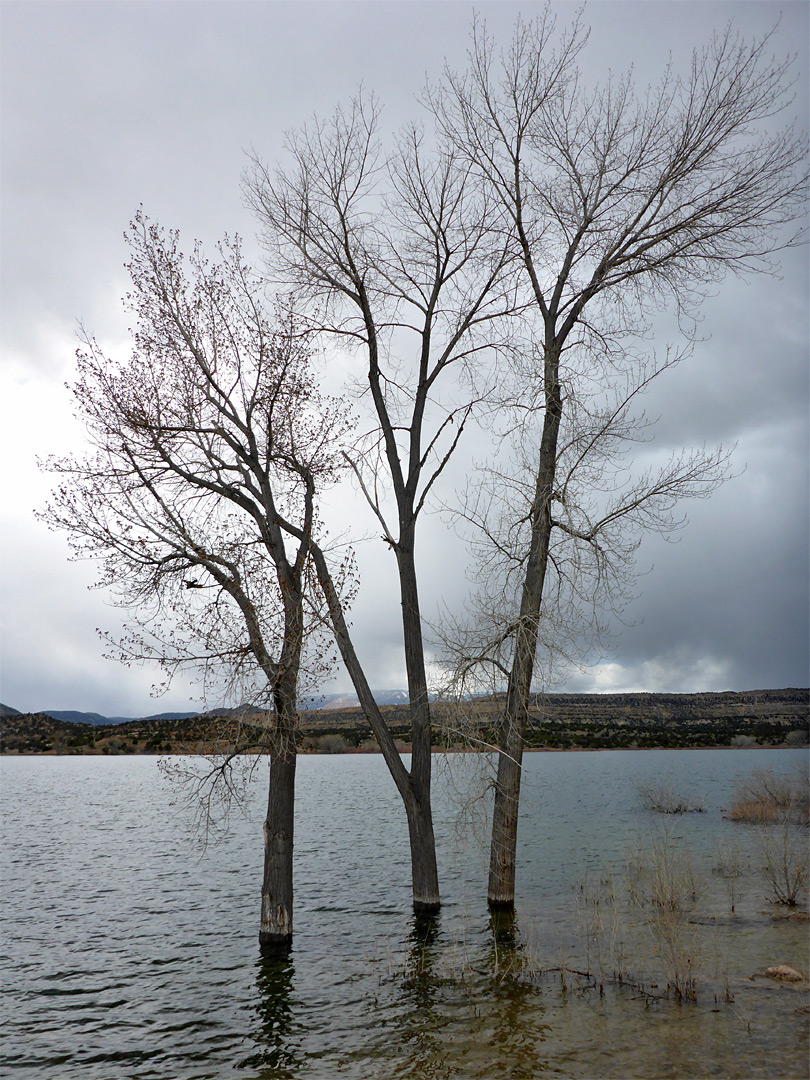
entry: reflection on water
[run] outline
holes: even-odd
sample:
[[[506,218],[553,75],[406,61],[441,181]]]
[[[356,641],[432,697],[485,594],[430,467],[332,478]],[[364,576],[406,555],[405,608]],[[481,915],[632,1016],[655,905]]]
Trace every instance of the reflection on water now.
[[[249,1035],[256,1045],[256,1050],[239,1061],[240,1068],[253,1070],[258,1077],[276,1080],[294,1080],[304,1061],[304,1054],[301,1048],[302,1033],[295,1016],[293,992],[295,968],[289,952],[285,950],[265,951],[256,964],[255,1022]]]
[[[486,850],[458,836],[454,825],[463,809],[451,783],[436,785],[436,822],[445,904],[439,917],[415,920],[410,913],[407,832],[396,793],[378,756],[305,758],[300,762],[296,865],[296,940],[288,953],[261,956],[256,942],[263,800],[258,789],[252,815],[202,858],[195,853],[152,759],[88,758],[0,759],[3,783],[2,885],[3,1040],[0,1065],[13,1080],[167,1080],[497,1080],[557,1076],[587,1078],[805,1078],[808,1046],[807,990],[750,977],[776,963],[808,968],[806,924],[772,919],[759,872],[759,830],[722,819],[735,779],[763,766],[786,770],[802,751],[739,751],[537,754],[527,758],[519,842],[517,916],[486,910]],[[643,909],[619,895],[630,852],[652,851],[663,827],[672,851],[686,853],[701,887],[699,900],[678,925],[684,941],[699,944],[698,1001],[681,1004],[664,993],[662,937]],[[663,773],[705,802],[705,811],[665,822],[640,807],[636,787]],[[644,991],[612,977],[617,962],[644,984]]]
[[[464,945],[443,937],[440,916],[414,920],[402,969],[388,977],[378,994],[372,1026],[380,1028],[373,1045],[364,1051],[365,1063],[375,1062],[380,1075],[396,1080],[436,1080],[453,1077],[483,1078],[508,1076],[514,1080],[528,1080],[545,1074],[549,1065],[541,1047],[548,1027],[543,1022],[542,994],[538,986],[515,978],[523,951],[513,916],[501,915],[485,939]]]
[[[385,1029],[387,1046],[398,1059],[392,1071],[392,1077],[430,1077],[444,1075],[440,1070],[447,1056],[447,1044],[443,1037],[443,1029],[448,1022],[441,1007],[440,990],[435,970],[438,952],[441,946],[440,928],[441,916],[436,915],[416,918],[409,936],[409,948],[403,974],[395,978],[399,991],[399,1004],[392,1019],[391,1030]]]
[[[529,980],[521,981],[520,976],[527,962],[525,946],[520,937],[516,916],[510,912],[497,912],[490,915],[491,941],[484,959],[483,970],[494,974],[490,978],[492,987],[491,998],[493,1003],[492,1040],[495,1061],[501,1058],[510,1063],[510,1069],[514,1078],[530,1078],[539,1076],[548,1071],[548,1059],[540,1051],[550,1028],[544,1021],[543,999],[538,986]]]

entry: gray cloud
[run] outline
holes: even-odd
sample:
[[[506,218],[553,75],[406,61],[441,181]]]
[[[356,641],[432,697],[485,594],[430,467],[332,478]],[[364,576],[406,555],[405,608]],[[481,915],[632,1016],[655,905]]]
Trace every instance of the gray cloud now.
[[[35,471],[34,456],[73,447],[78,440],[62,383],[71,376],[75,325],[80,318],[115,350],[126,346],[126,322],[118,301],[126,287],[122,231],[141,202],[151,216],[209,243],[226,231],[244,234],[250,256],[258,258],[254,222],[242,204],[239,182],[249,147],[271,162],[282,153],[283,133],[352,94],[360,82],[380,95],[391,130],[419,113],[415,100],[426,73],[437,76],[444,62],[463,65],[472,3],[73,3],[5,4],[2,51],[3,249],[3,640],[2,700],[18,708],[73,707],[111,713],[149,711],[150,671],[122,669],[101,659],[95,629],[118,618],[98,593],[85,592],[90,568],[68,565],[64,540],[46,534],[31,512],[46,498],[47,482]],[[738,442],[737,461],[747,469],[709,501],[690,508],[691,523],[674,546],[645,541],[639,564],[655,568],[640,580],[640,593],[607,666],[571,678],[570,688],[710,689],[807,684],[808,284],[806,251],[786,253],[781,279],[727,280],[703,309],[706,341],[647,398],[650,415],[661,414],[654,450],[694,443]],[[711,31],[733,18],[746,34],[767,31],[779,14],[772,3],[609,3],[594,4],[585,15],[595,28],[583,62],[586,79],[634,64],[639,81],[657,80],[670,52],[677,68]],[[389,556],[380,540],[359,547],[364,582],[354,612],[355,630],[375,686],[403,684],[397,593]],[[432,619],[442,602],[456,608],[464,598],[466,555],[439,514],[426,518],[419,548],[425,616]],[[800,49],[796,109],[800,123],[807,125],[807,5],[786,4],[773,51]],[[476,5],[502,42],[508,39],[515,16],[536,14],[535,4],[487,3]],[[362,508],[339,510],[339,526],[375,533]],[[185,709],[190,690],[180,686],[163,705]],[[656,322],[655,347],[662,348],[672,328],[664,317]],[[575,5],[557,4],[559,18],[568,19]]]

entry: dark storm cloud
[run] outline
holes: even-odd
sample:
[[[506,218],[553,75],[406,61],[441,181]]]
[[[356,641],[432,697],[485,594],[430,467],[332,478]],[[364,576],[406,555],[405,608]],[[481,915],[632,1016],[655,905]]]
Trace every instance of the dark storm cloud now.
[[[380,95],[388,130],[419,115],[415,99],[426,73],[438,77],[445,59],[462,66],[473,5],[465,3],[6,3],[2,13],[3,189],[3,375],[7,401],[4,419],[3,700],[17,708],[72,707],[115,713],[149,711],[150,672],[121,669],[103,660],[94,627],[113,625],[118,617],[99,594],[84,591],[92,569],[65,564],[65,542],[44,532],[31,513],[47,496],[47,481],[34,470],[33,456],[68,449],[79,437],[66,420],[71,405],[60,384],[71,377],[75,322],[80,319],[113,349],[125,348],[127,322],[118,300],[126,288],[122,231],[141,202],[150,216],[210,243],[226,232],[240,231],[256,259],[255,224],[243,205],[238,184],[250,147],[271,163],[282,154],[283,133],[352,95],[360,82]],[[785,253],[782,277],[726,281],[706,304],[694,353],[647,396],[648,413],[661,416],[652,452],[690,444],[738,443],[735,460],[741,473],[712,499],[689,508],[691,521],[677,545],[645,541],[638,565],[655,568],[639,581],[639,597],[627,613],[631,621],[603,666],[570,680],[579,689],[711,689],[807,683],[808,287],[806,251]],[[745,34],[765,32],[781,10],[769,3],[598,3],[585,12],[594,30],[582,64],[586,80],[634,65],[640,83],[658,80],[670,53],[677,70],[710,33],[734,18]],[[389,553],[380,540],[362,544],[363,586],[353,614],[358,644],[376,686],[403,684],[398,607]],[[466,592],[465,556],[443,518],[426,517],[419,546],[424,613],[432,621],[443,602],[457,608]],[[808,5],[788,3],[772,45],[776,54],[800,48],[795,111],[806,126]],[[536,15],[535,4],[485,3],[477,6],[501,42],[508,40],[516,14]],[[337,507],[338,527],[375,534],[362,509]],[[675,335],[672,321],[662,316],[649,344],[660,351]],[[164,707],[185,708],[190,690],[180,687]],[[558,17],[568,20],[576,5],[558,4]]]

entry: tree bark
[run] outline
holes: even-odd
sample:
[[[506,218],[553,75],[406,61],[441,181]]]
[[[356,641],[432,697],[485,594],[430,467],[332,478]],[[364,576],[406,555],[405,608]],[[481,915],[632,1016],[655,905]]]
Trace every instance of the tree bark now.
[[[430,801],[419,797],[414,793],[413,797],[405,802],[409,833],[412,869],[413,908],[416,915],[432,915],[440,910],[440,900],[434,834]]]
[[[552,341],[546,348],[544,371],[546,407],[532,510],[530,544],[521,599],[521,605],[500,740],[497,778],[494,798],[488,895],[489,906],[494,910],[510,910],[514,909],[517,838],[522,759],[541,608],[551,533],[551,502],[556,474],[557,448],[562,409],[559,375],[559,343]]]
[[[489,908],[494,911],[511,911],[514,907],[516,868],[516,850],[521,776],[526,720],[526,710],[519,707],[519,703],[507,704],[504,720],[505,728],[503,732],[499,752],[492,825],[488,896]]]
[[[261,902],[260,946],[264,949],[286,948],[291,943],[293,928],[293,846],[296,757],[294,741],[285,739],[278,742],[284,744],[274,750],[271,761],[267,814],[264,825],[264,867]]]
[[[428,695],[416,572],[413,549],[413,532],[412,527],[397,547],[403,618],[404,645],[410,704],[412,755],[410,775],[411,798],[405,800],[410,838],[414,911],[418,914],[429,914],[440,910],[440,897],[431,804],[432,740],[430,705]]]
[[[285,621],[285,645],[280,663],[281,672],[274,689],[275,711],[275,729],[271,743],[271,757],[267,812],[264,824],[264,863],[259,941],[261,950],[283,950],[291,944],[293,929],[293,861],[295,781],[297,754],[295,737],[297,718],[297,690],[301,643],[300,598],[291,588],[286,597],[288,608]]]

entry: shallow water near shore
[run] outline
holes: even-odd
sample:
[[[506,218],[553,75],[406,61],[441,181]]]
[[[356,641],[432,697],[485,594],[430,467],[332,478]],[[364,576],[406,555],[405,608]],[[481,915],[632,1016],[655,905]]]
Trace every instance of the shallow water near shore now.
[[[435,814],[444,907],[437,921],[417,924],[410,912],[409,863],[404,811],[379,755],[312,756],[299,759],[297,787],[295,944],[287,958],[261,958],[257,936],[267,762],[260,762],[245,816],[235,815],[225,838],[201,853],[190,834],[189,815],[151,757],[2,757],[2,1074],[18,1078],[237,1078],[264,1080],[574,1077],[804,1077],[808,1069],[808,991],[753,976],[778,963],[808,971],[807,924],[778,920],[760,872],[762,829],[723,820],[736,780],[762,767],[785,773],[807,758],[802,750],[681,750],[527,754],[520,829],[516,920],[492,928],[486,906],[486,802],[465,803],[480,785],[473,755],[435,759]],[[679,1001],[666,987],[664,945],[626,901],[627,870],[662,843],[679,858],[686,854],[700,894],[683,927],[681,947],[694,956],[697,1001]],[[703,800],[704,812],[665,818],[643,808],[638,785],[664,779],[678,792]]]

